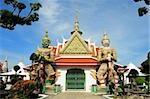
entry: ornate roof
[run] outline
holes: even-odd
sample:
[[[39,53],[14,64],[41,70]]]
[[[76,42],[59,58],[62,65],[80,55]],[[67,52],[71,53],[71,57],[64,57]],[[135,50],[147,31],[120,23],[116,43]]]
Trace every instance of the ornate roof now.
[[[76,32],[77,32],[81,35],[82,35],[82,31],[81,33],[79,26],[78,16],[77,15],[75,21],[74,30],[70,33],[72,34]]]
[[[71,37],[71,39],[65,44],[60,53],[63,54],[91,54],[91,50],[90,49],[85,42],[81,37],[81,35],[76,31]]]

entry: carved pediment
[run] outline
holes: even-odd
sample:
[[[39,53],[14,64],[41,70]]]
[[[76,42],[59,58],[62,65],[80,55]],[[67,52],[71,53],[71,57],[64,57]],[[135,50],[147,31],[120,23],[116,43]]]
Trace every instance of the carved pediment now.
[[[61,52],[61,54],[90,54],[91,52],[89,48],[85,42],[80,36],[78,33],[74,33],[71,38],[65,45]]]

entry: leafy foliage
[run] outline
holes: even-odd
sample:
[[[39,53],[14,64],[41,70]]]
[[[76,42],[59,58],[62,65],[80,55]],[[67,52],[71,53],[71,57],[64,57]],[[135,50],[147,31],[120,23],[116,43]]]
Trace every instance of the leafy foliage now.
[[[20,14],[25,8],[26,10],[26,4],[22,2],[21,2],[18,0],[4,0],[4,2],[6,5],[11,6],[13,10],[11,11],[12,10],[2,9],[0,11],[0,26],[3,28],[10,29],[8,30],[13,30],[17,24],[20,25],[30,25],[34,22],[39,20],[39,14],[35,11],[37,11],[43,6],[39,3],[30,3],[30,12],[26,15],[28,16],[20,16]]]
[[[2,79],[0,79],[0,90],[5,90],[6,86],[6,85]]]
[[[38,91],[36,85],[37,87],[36,83],[37,84],[35,81],[29,80],[22,80],[18,81],[13,85],[12,86],[9,93],[10,93],[9,96],[10,99],[14,99],[15,96],[15,99],[17,98],[18,99],[33,99],[37,98],[38,94]],[[37,97],[32,97],[35,96]]]
[[[148,8],[144,7],[142,7],[138,9],[139,16],[143,16],[143,15],[148,13]]]
[[[149,67],[150,69],[150,51],[147,56],[147,59],[143,62],[142,62],[141,66],[142,64],[141,71],[142,72],[148,74],[150,74]]]
[[[145,7],[140,7],[138,10],[139,17],[140,16],[146,15],[149,11],[149,7],[148,9],[145,5]],[[134,0],[134,2],[137,2],[144,1],[146,5],[150,5],[150,0]]]
[[[144,1],[146,3],[144,4],[150,5],[150,0],[134,0],[134,2]]]
[[[17,65],[15,66],[14,67],[15,72],[16,72],[21,68]]]
[[[141,84],[145,83],[145,78],[143,77],[136,77],[135,80],[138,85],[143,85]]]
[[[19,75],[13,75],[9,78],[11,79],[11,83],[12,85],[16,83],[17,81],[22,80],[24,80],[22,79],[24,78]]]

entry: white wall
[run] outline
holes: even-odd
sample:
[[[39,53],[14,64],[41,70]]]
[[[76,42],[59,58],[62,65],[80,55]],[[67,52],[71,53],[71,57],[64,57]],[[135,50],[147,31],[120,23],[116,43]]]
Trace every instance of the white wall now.
[[[57,77],[59,78],[57,79],[55,84],[60,84],[62,87],[62,91],[66,91],[65,90],[66,76],[67,70],[65,69],[63,69],[59,68],[61,69],[56,69],[57,72],[61,72],[60,76],[61,75],[62,76]]]
[[[96,84],[96,80],[94,79],[93,78],[90,73],[92,72],[90,71],[95,69],[90,68],[92,69],[89,68],[87,69],[85,69],[85,77],[86,75],[85,82],[86,88],[86,92],[91,92],[91,86],[94,84]]]

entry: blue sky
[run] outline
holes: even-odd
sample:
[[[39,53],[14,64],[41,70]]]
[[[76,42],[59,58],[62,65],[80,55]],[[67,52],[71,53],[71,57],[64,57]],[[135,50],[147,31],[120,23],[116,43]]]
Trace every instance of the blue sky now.
[[[111,47],[114,47],[117,52],[118,62],[120,64],[126,65],[130,62],[133,62],[135,65],[140,66],[140,63],[144,61],[150,48],[150,41],[149,37],[150,31],[149,26],[150,20],[148,15],[141,17],[138,16],[137,9],[142,6],[144,6],[144,3],[134,3],[133,0],[77,0],[78,2],[79,16],[79,20],[80,28],[83,33],[83,38],[87,39],[91,39],[91,42],[95,42],[97,46],[101,46],[101,40],[104,32],[107,32],[111,42]],[[36,51],[37,46],[41,46],[41,40],[43,37],[46,30],[49,32],[49,36],[52,41],[51,46],[57,46],[57,41],[62,42],[62,38],[68,39],[71,36],[70,33],[73,29],[75,17],[76,0],[21,0],[29,4],[29,1],[37,1],[41,2],[42,6],[39,12],[40,16],[40,20],[34,23],[30,26],[21,26],[17,25],[15,29],[10,31],[6,29],[0,28],[0,60],[5,59],[5,56],[8,56],[9,68],[13,66],[19,62],[17,61],[23,60],[25,64],[29,64],[32,62],[28,59],[32,53]],[[1,2],[0,4],[1,8],[8,8]],[[25,15],[28,9],[27,10],[21,15]]]

